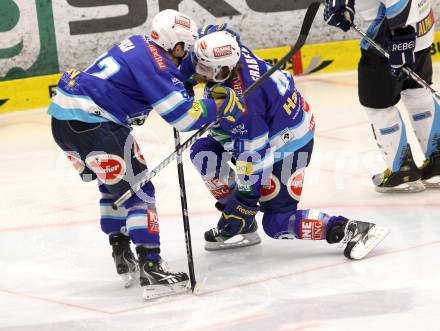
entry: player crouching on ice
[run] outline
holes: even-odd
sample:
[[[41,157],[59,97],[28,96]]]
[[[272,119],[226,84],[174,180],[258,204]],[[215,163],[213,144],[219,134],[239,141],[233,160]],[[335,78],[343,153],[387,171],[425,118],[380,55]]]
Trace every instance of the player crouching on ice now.
[[[84,181],[98,179],[100,193],[101,228],[108,235],[117,271],[122,277],[126,287],[131,286],[140,271],[140,281],[145,299],[178,292],[187,288],[188,274],[181,272],[175,273],[168,271],[160,255],[159,227],[155,201],[155,190],[151,181],[115,212],[110,205],[123,193],[140,180],[147,168],[145,161],[131,133],[131,125],[142,124],[153,108],[167,122],[182,131],[196,130],[220,117],[238,118],[241,112],[237,105],[241,102],[232,89],[228,89],[221,100],[206,99],[197,101],[186,92],[178,65],[185,61],[192,62],[186,54],[198,37],[197,26],[191,18],[174,10],[165,10],[156,15],[152,22],[151,37],[133,36],[113,47],[83,72],[72,69],[65,72],[60,80],[48,111],[52,118],[52,130],[55,141],[64,150]],[[130,248],[130,240],[135,244],[138,257],[138,262]]]
[[[205,232],[206,250],[216,250],[247,246],[260,243],[255,216],[259,210],[264,213],[262,222],[265,233],[275,239],[295,239],[325,240],[329,243],[346,244],[344,255],[350,259],[362,259],[387,236],[390,230],[371,223],[351,220],[341,216],[332,216],[318,211],[297,209],[302,189],[305,169],[309,163],[312,154],[315,122],[313,115],[306,101],[296,88],[292,75],[279,69],[245,98],[245,115],[235,122],[221,120],[219,125],[212,129],[209,136],[196,141],[191,148],[191,159],[210,191],[218,201],[216,207],[222,211],[217,227]],[[216,98],[222,89],[233,88],[237,94],[241,94],[257,79],[271,67],[252,53],[247,47],[240,45],[233,35],[225,31],[209,32],[217,29],[215,25],[203,30],[209,33],[196,42],[192,56],[198,81],[208,82],[207,95]],[[235,164],[235,173],[229,165],[228,160]]]

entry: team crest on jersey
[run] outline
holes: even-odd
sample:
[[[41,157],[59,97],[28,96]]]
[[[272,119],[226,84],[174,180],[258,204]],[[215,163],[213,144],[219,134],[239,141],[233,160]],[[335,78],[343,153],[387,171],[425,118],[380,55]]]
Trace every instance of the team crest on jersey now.
[[[191,23],[189,19],[185,17],[181,16],[175,16],[175,23],[180,26],[184,27],[186,29],[190,30],[191,26]]]
[[[154,45],[150,43],[149,42],[147,46],[153,58],[156,65],[159,70],[166,70],[167,68],[167,66],[165,60],[161,55],[159,52],[158,48]]]
[[[80,173],[78,174],[82,174],[85,168],[84,162],[77,156],[72,152],[65,152],[68,159],[72,164],[75,169]]]
[[[279,194],[281,186],[278,178],[272,174],[270,178],[269,183],[266,185],[262,185],[260,189],[261,196],[260,198],[260,202],[265,202],[273,199]]]
[[[304,180],[304,174],[305,168],[301,168],[291,175],[287,183],[287,189],[288,193],[294,200],[299,201],[302,193],[303,184]]]
[[[86,163],[89,168],[95,173],[100,181],[107,185],[113,185],[118,183],[124,177],[126,169],[125,163],[123,159],[117,155],[111,154],[97,154],[86,158]]]
[[[227,56],[232,55],[232,46],[230,45],[226,45],[222,46],[213,48],[213,53],[215,58],[223,57]]]

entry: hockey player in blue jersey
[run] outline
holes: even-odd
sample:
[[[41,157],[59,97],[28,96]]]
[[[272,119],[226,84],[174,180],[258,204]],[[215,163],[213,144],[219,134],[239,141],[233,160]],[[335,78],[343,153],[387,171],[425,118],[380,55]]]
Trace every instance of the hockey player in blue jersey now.
[[[227,121],[238,119],[241,113],[240,99],[232,89],[227,89],[221,99],[196,100],[187,93],[183,83],[186,79],[178,69],[179,65],[189,60],[186,54],[198,36],[196,24],[190,17],[173,10],[165,10],[156,15],[152,22],[151,37],[133,36],[115,46],[100,57],[86,71],[68,70],[62,75],[48,111],[52,118],[52,130],[55,141],[64,150],[84,181],[98,179],[100,193],[101,228],[108,235],[117,271],[122,277],[127,287],[132,284],[139,269],[144,298],[148,299],[184,290],[188,282],[187,273],[174,273],[167,270],[160,255],[159,226],[155,203],[154,185],[150,182],[117,211],[111,209],[111,204],[134,184],[138,182],[147,168],[143,157],[131,134],[131,125],[141,124],[153,109],[165,120],[181,131],[194,130],[223,116]],[[130,248],[130,241],[136,245],[138,263]]]
[[[430,0],[357,0],[326,0],[324,18],[329,25],[335,26],[348,32],[356,10],[369,25],[367,35],[389,52],[391,58],[387,59],[365,40],[361,41],[361,57],[358,67],[358,84],[359,100],[365,111],[372,126],[374,135],[388,169],[372,178],[377,192],[418,192],[428,188],[440,188],[440,105],[432,96],[430,92],[402,73],[402,66],[407,65],[428,83],[432,84],[432,64],[430,48],[433,41],[435,20]],[[425,157],[424,163],[420,169],[415,164],[407,138],[406,128],[397,105],[400,99],[408,110],[411,123]]]
[[[348,219],[342,216],[332,216],[319,211],[298,209],[304,178],[304,171],[309,163],[312,154],[315,122],[314,117],[306,101],[297,89],[292,76],[284,71],[278,70],[252,92],[244,101],[245,115],[235,122],[220,121],[219,125],[211,130],[209,136],[196,141],[191,148],[191,159],[207,187],[218,201],[216,207],[222,212],[217,227],[205,232],[206,250],[216,250],[253,245],[260,243],[255,216],[259,210],[263,213],[263,229],[268,236],[277,239],[325,240],[329,243],[346,244],[344,254],[349,259],[362,259],[389,233],[389,229],[370,223]],[[234,37],[225,30],[207,34],[196,42],[193,55],[197,80],[233,88],[239,95],[271,67],[256,56],[245,45],[239,45]],[[215,97],[218,90],[208,92],[210,96]],[[235,170],[229,165],[230,161],[235,164]]]

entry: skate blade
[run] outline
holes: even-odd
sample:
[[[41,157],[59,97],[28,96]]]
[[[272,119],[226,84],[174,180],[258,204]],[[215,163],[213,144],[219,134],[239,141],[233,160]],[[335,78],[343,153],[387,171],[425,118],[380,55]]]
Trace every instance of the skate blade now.
[[[392,231],[386,227],[375,226],[369,230],[368,235],[368,240],[364,243],[362,240],[355,244],[350,253],[350,258],[356,260],[362,259],[374,249],[378,244],[384,240],[387,235]]]
[[[424,184],[426,188],[431,189],[440,189],[440,176],[436,176],[424,181],[423,180],[423,185]]]
[[[129,272],[131,273],[120,274],[120,276],[123,282],[125,288],[128,288],[135,284],[136,282],[139,278],[139,272]]]
[[[241,234],[237,235],[223,242],[205,242],[205,250],[210,251],[223,250],[256,245],[261,243],[261,238],[257,232],[251,232],[253,233]]]
[[[143,293],[142,295],[144,300],[148,301],[167,296],[174,295],[182,293],[187,292],[191,289],[189,285],[189,280],[181,282],[175,284],[153,285],[149,285],[143,286]]]
[[[375,190],[380,193],[415,193],[420,192],[425,190],[426,188],[424,184],[421,180],[406,183],[393,187],[383,187],[377,186],[376,185]]]

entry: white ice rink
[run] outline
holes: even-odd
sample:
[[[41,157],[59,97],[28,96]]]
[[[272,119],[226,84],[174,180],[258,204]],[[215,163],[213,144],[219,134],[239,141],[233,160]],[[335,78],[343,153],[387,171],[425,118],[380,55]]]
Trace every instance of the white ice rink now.
[[[7,331],[108,331],[112,330],[143,331],[272,330],[276,331],[323,330],[421,330],[440,330],[440,191],[427,191],[415,194],[385,195],[375,192],[369,177],[384,168],[365,116],[358,102],[355,73],[297,78],[297,84],[315,112],[317,127],[315,150],[307,173],[301,204],[301,208],[316,208],[326,212],[374,222],[393,228],[389,237],[364,261],[348,261],[338,247],[321,242],[301,241],[278,241],[268,238],[260,228],[263,244],[243,249],[221,252],[206,252],[203,248],[203,232],[216,224],[218,213],[214,208],[212,199],[189,162],[187,152],[184,160],[196,274],[199,281],[206,283],[200,296],[187,294],[146,302],[142,301],[140,285],[125,289],[116,275],[107,236],[100,232],[97,183],[84,184],[51,137],[49,119],[43,110],[0,116],[0,331]],[[154,179],[157,192],[163,256],[174,270],[188,270],[178,192],[176,166],[174,162]],[[172,149],[172,128],[155,115],[134,132],[151,167],[159,163]],[[440,64],[435,64],[435,88],[440,89]],[[410,134],[416,159],[421,164],[422,156]]]

